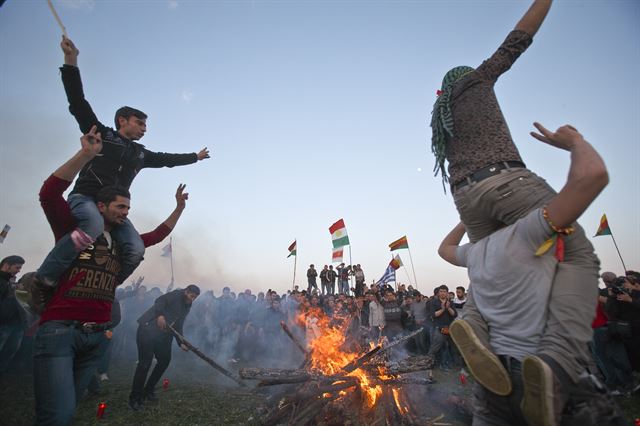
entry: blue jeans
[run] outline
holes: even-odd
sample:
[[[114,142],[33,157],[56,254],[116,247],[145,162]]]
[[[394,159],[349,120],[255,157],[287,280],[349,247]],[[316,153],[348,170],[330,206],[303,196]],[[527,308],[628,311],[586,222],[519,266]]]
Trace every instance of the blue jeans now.
[[[0,374],[4,373],[7,370],[12,359],[20,347],[24,333],[23,328],[21,324],[12,324],[10,325],[4,325],[0,326]]]
[[[347,280],[340,280],[338,290],[339,294],[344,294],[349,295],[349,281]]]
[[[130,221],[126,219],[124,223],[111,231],[112,236],[119,246],[121,255],[121,270],[117,278],[119,283],[124,282],[133,272],[143,259],[145,249],[144,244],[138,233]],[[38,276],[50,282],[56,282],[60,277],[70,266],[77,257],[78,253],[69,233],[56,242],[55,247],[51,250],[38,270]],[[80,194],[73,194],[68,197],[68,203],[79,228],[94,240],[104,231],[104,220],[97,207],[94,198]]]
[[[71,423],[77,403],[86,389],[96,369],[108,341],[103,332],[86,333],[72,326],[62,324],[56,321],[48,321],[41,326],[36,335],[34,345],[34,386],[36,402],[36,425],[67,425]]]

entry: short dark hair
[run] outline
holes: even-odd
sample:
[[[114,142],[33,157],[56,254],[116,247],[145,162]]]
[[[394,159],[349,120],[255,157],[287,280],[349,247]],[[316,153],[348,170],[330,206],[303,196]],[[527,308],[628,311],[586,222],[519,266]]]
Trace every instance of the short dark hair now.
[[[116,111],[114,119],[115,125],[117,131],[120,127],[118,120],[119,117],[122,117],[128,120],[130,117],[134,116],[140,119],[146,119],[148,116],[143,112],[137,109],[127,106],[123,106]]]
[[[0,268],[6,264],[10,266],[18,264],[18,265],[22,265],[26,262],[25,261],[21,256],[15,255],[11,255],[6,257],[0,261]]]
[[[197,285],[191,284],[192,285],[189,285],[185,288],[185,292],[189,292],[198,295],[200,295],[200,289]]]
[[[447,286],[443,284],[444,285],[442,285],[437,289],[442,290],[446,290],[448,292],[449,290]]]
[[[96,203],[101,202],[107,205],[115,200],[117,196],[121,196],[130,199],[131,197],[129,191],[125,188],[121,186],[112,185],[103,187],[97,194],[96,197]]]
[[[464,292],[467,290],[462,286],[458,286],[457,285],[456,290],[462,290]]]

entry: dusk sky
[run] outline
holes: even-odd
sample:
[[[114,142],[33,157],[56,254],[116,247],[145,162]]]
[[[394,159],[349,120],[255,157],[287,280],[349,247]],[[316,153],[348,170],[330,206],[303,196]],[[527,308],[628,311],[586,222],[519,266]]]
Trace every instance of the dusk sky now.
[[[440,177],[433,177],[434,159],[430,151],[430,112],[445,71],[456,65],[476,66],[493,53],[526,10],[531,2],[506,0],[429,1],[172,1],[58,0],[54,3],[69,35],[80,50],[79,63],[86,96],[103,123],[112,125],[115,109],[127,104],[148,113],[148,132],[140,142],[155,152],[196,152],[207,145],[213,158],[187,167],[143,170],[133,182],[131,220],[140,232],[150,231],[174,209],[177,184],[185,182],[191,199],[173,234],[174,266],[177,285],[196,283],[218,295],[225,284],[236,290],[291,289],[294,261],[286,249],[295,238],[298,242],[297,284],[306,287],[305,271],[310,263],[321,266],[331,261],[330,225],[342,217],[349,235],[353,262],[362,264],[368,284],[382,275],[390,259],[388,244],[407,234],[420,291],[429,293],[439,284],[468,286],[466,270],[448,265],[436,255],[439,242],[459,220],[451,195],[444,194]],[[610,184],[579,220],[591,237],[605,212],[627,268],[640,270],[640,24],[640,2],[633,0],[557,0],[532,45],[496,85],[497,94],[514,139],[527,166],[559,190],[566,180],[570,155],[530,138],[534,120],[553,130],[569,122],[602,154],[610,174]],[[61,32],[44,0],[8,0],[0,9],[0,185],[0,228],[6,223],[13,227],[0,249],[0,257],[18,253],[26,258],[25,272],[36,269],[53,244],[53,237],[36,197],[43,181],[79,148],[80,132],[68,108],[58,69],[64,61],[59,45]],[[171,276],[168,258],[161,257],[163,243],[149,248],[135,276],[144,275],[146,284],[166,286]],[[622,273],[622,265],[610,236],[591,238],[604,270]],[[408,252],[399,252],[413,280]],[[397,278],[409,285],[408,273],[400,269]]]

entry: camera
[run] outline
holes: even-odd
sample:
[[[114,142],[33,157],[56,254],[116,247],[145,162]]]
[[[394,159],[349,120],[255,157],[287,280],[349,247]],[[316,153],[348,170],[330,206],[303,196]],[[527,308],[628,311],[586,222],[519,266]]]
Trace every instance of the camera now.
[[[624,287],[625,281],[626,283],[626,278],[624,277],[618,277],[610,284],[609,288],[612,292],[614,295],[627,294],[631,295],[631,290]]]

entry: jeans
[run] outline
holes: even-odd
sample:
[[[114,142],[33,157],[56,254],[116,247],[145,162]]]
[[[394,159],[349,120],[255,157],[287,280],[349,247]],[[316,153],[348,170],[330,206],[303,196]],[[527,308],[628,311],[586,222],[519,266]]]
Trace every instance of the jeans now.
[[[349,281],[347,280],[340,280],[338,284],[338,290],[339,294],[344,294],[349,295]]]
[[[116,280],[120,283],[130,276],[143,259],[145,249],[144,244],[138,233],[130,221],[126,219],[124,223],[111,231],[112,236],[119,246],[121,254],[121,269]],[[69,233],[56,242],[55,247],[51,250],[38,270],[38,276],[50,282],[56,282],[77,257],[78,251]],[[68,197],[68,203],[79,228],[94,240],[104,231],[104,220],[97,207],[94,198],[80,194],[73,194]]]
[[[140,401],[145,394],[153,393],[156,385],[168,367],[171,360],[171,344],[173,340],[172,336],[168,334],[160,332],[154,325],[139,325],[137,333],[136,340],[138,348],[138,361],[134,376],[130,399]],[[147,375],[155,355],[157,362],[148,380]]]
[[[592,320],[598,285],[599,260],[593,252],[593,248],[580,225],[574,223],[575,232],[565,239],[565,261],[558,264],[552,286],[552,291],[548,301],[535,301],[542,308],[548,307],[548,318],[544,334],[540,341],[538,354],[545,354],[556,360],[575,382],[592,360],[588,345],[592,339],[592,330],[590,326]],[[499,174],[462,188],[454,193],[454,200],[462,220],[465,224],[470,241],[475,242],[490,234],[503,224],[510,225],[533,210],[541,207],[557,194],[542,178],[524,168],[505,169]],[[489,342],[488,329],[470,294],[461,317],[469,322],[482,342]],[[473,293],[473,282],[469,291]]]
[[[35,338],[34,347],[34,385],[36,404],[36,425],[69,425],[72,420],[77,403],[82,396],[96,370],[99,361],[108,341],[103,332],[86,333],[72,326],[62,324],[56,321],[49,321],[40,326]]]
[[[8,325],[4,325],[0,326],[0,374],[6,372],[12,359],[20,347],[24,333],[23,328],[21,324],[12,324]]]
[[[474,384],[472,405],[473,415],[472,426],[502,426],[525,425],[527,424],[521,412],[520,405],[523,395],[523,383],[521,373],[521,363],[513,358],[509,358],[508,362],[503,359],[503,363],[508,370],[512,384],[512,393],[507,396],[499,396],[489,391],[477,383]]]
[[[441,368],[450,368],[453,366],[449,347],[451,343],[449,336],[442,334],[441,327],[432,327],[430,334],[430,346],[428,356],[435,360],[438,356]]]

